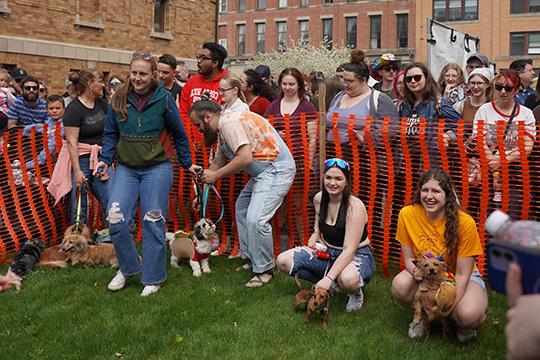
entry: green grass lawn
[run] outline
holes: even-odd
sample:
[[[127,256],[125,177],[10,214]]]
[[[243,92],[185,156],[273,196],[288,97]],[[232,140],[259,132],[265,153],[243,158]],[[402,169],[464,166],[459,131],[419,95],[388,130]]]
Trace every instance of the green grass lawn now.
[[[454,337],[447,342],[442,339],[440,326],[436,326],[429,342],[407,338],[407,329],[413,314],[394,303],[389,293],[390,281],[379,273],[367,287],[364,307],[357,313],[345,313],[346,294],[340,293],[331,300],[329,329],[324,330],[318,316],[305,326],[302,312],[296,313],[292,310],[294,295],[298,290],[294,280],[280,273],[269,285],[259,289],[247,289],[242,286],[251,276],[234,270],[241,262],[221,256],[211,258],[212,273],[194,279],[188,266],[169,269],[167,282],[157,294],[144,298],[138,296],[143,287],[133,278],[123,291],[112,293],[105,287],[116,272],[112,269],[90,269],[38,270],[25,281],[19,295],[12,291],[0,294],[0,359],[164,359],[456,359],[503,359],[505,352],[504,334],[506,298],[490,292],[489,315],[476,340],[464,345],[457,343]]]

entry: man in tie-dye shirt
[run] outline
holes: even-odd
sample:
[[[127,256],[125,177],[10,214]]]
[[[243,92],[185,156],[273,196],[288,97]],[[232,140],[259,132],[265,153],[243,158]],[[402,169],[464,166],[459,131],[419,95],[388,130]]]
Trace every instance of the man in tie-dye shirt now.
[[[244,286],[249,287],[260,287],[271,281],[273,277],[274,261],[272,227],[270,221],[291,187],[296,171],[294,160],[288,148],[276,131],[265,118],[251,112],[240,113],[229,111],[222,111],[221,106],[215,102],[202,100],[193,104],[188,114],[192,122],[204,135],[207,147],[219,140],[219,147],[213,162],[201,175],[202,182],[212,184],[222,178],[233,175],[243,170],[250,174],[250,179],[240,194],[236,202],[235,211],[240,245],[243,255],[247,260],[254,275]]]

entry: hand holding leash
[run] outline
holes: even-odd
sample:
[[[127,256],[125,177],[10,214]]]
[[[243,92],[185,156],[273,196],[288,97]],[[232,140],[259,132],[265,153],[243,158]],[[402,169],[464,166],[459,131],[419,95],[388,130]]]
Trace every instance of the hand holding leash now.
[[[103,163],[105,162],[100,161],[97,165],[93,172],[94,177],[95,176],[102,177],[107,172],[108,168],[107,164]]]

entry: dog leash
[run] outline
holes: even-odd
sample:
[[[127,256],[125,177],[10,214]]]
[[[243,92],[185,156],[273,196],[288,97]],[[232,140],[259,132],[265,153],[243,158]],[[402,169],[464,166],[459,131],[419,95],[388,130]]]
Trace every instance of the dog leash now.
[[[202,186],[200,182],[195,179],[194,178],[193,183],[194,192],[197,199],[198,204],[200,204],[199,214],[200,218],[206,218],[206,211],[210,190],[212,190],[216,195],[221,205],[221,211],[220,215],[218,219],[214,224],[217,226],[222,220],[224,215],[224,203],[216,187],[212,184],[208,184],[204,185],[204,191],[202,190]],[[197,173],[202,173],[204,170],[201,168]]]
[[[75,220],[76,225],[80,225],[81,224],[80,220],[81,216],[82,202],[82,187],[87,185],[85,185],[84,183],[79,187],[78,192],[77,208],[76,215],[76,222]]]

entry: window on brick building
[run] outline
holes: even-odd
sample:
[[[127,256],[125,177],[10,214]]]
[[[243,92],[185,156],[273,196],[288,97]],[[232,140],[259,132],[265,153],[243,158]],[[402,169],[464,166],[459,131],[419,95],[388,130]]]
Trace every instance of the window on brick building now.
[[[357,46],[357,17],[346,17],[346,46],[352,48],[356,48]]]
[[[219,3],[219,11],[220,13],[224,13],[228,11],[227,10],[228,0],[220,0]]]
[[[246,11],[246,0],[238,0],[238,11],[242,12],[245,11]]]
[[[286,49],[287,26],[287,22],[277,22],[277,50],[280,51],[285,51]]]
[[[510,56],[525,55],[536,55],[540,54],[540,32],[518,32],[510,34]]]
[[[540,12],[540,0],[511,0],[511,13],[514,14],[533,13]]]
[[[265,23],[257,23],[256,26],[256,31],[257,35],[256,40],[256,47],[257,53],[264,53],[265,51]]]
[[[260,10],[264,10],[266,7],[266,1],[264,0],[257,0],[257,9]]]
[[[478,20],[478,0],[433,0],[433,16],[435,20],[442,21]]]
[[[324,0],[324,4],[332,4],[333,2],[333,0]]]
[[[370,48],[372,49],[376,49],[381,48],[381,16],[379,15],[373,15],[375,16],[370,16]]]
[[[305,7],[309,5],[309,0],[301,0],[300,2],[300,6]]]
[[[241,55],[245,54],[245,45],[246,25],[244,24],[238,24],[237,27],[237,55]]]
[[[287,0],[279,0],[278,2],[278,6],[279,8],[283,8],[287,7]]]
[[[300,43],[303,45],[307,45],[309,42],[309,21],[307,20],[300,20],[299,23],[299,35]]]
[[[398,14],[396,15],[397,25],[397,47],[400,48],[407,48],[408,46],[408,14]]]
[[[226,49],[227,49],[227,39],[218,39],[218,44],[222,46]]]
[[[328,49],[332,49],[333,45],[332,43],[333,39],[333,19],[329,18],[331,19],[324,19],[322,20],[323,24],[323,40],[324,46]]]
[[[165,16],[166,0],[155,0],[154,7],[154,31],[157,32],[165,32]]]

